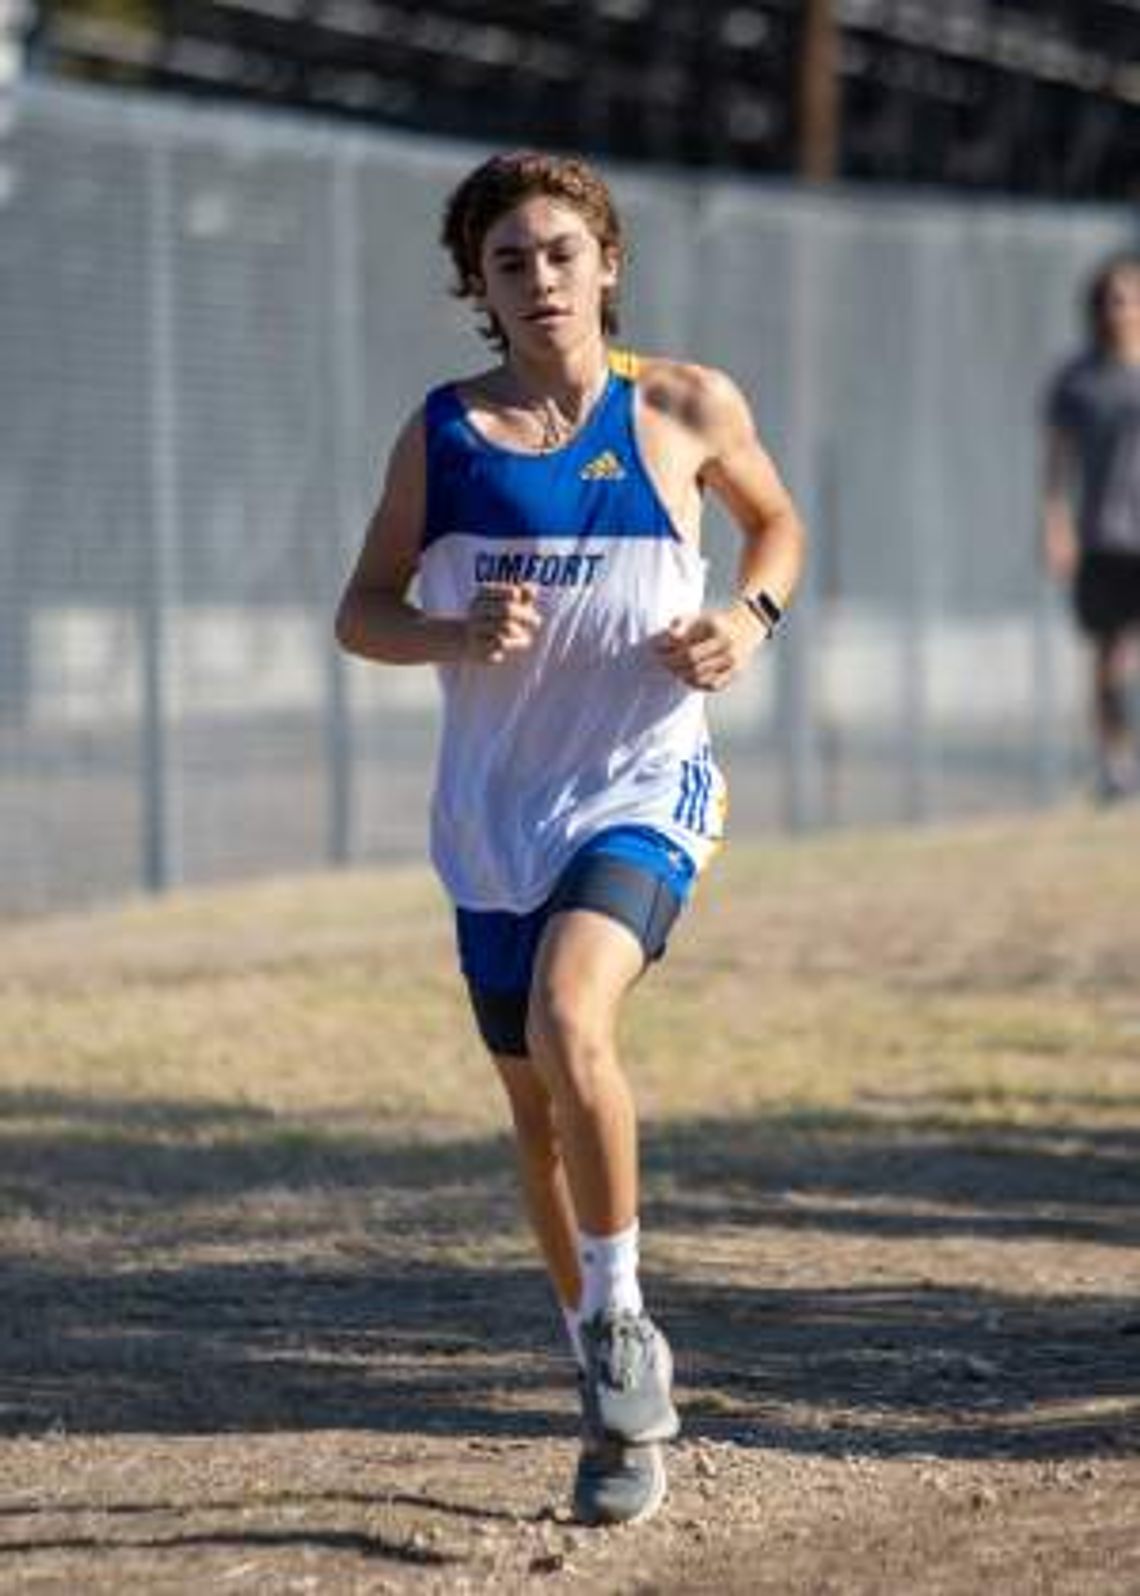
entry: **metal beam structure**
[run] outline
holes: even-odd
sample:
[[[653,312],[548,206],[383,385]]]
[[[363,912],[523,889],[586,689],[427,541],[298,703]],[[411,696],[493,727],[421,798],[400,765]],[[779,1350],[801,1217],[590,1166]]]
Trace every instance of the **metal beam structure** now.
[[[533,143],[674,164],[1056,196],[1134,198],[1140,189],[1140,0],[627,0],[43,0],[29,48],[32,70],[319,109],[375,122],[505,143]]]

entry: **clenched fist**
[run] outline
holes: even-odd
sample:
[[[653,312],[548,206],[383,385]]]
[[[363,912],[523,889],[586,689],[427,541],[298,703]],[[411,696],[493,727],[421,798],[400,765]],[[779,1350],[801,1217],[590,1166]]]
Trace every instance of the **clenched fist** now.
[[[466,618],[465,657],[473,661],[496,664],[512,654],[526,650],[531,646],[541,622],[534,586],[521,584],[487,584],[480,587],[471,602]]]
[[[718,691],[729,685],[742,671],[759,645],[767,639],[764,629],[742,606],[728,609],[707,611],[694,616],[675,619],[666,630],[653,639],[654,648],[663,665],[690,687],[707,692]]]

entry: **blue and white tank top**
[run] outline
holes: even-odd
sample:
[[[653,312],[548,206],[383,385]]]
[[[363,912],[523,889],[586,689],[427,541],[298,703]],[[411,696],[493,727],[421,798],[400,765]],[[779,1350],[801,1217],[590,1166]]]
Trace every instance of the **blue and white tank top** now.
[[[644,824],[661,832],[702,867],[721,835],[725,787],[709,748],[704,695],[685,686],[657,659],[649,641],[676,617],[699,612],[704,598],[705,561],[677,532],[642,462],[634,426],[636,360],[615,352],[603,391],[581,431],[557,451],[531,455],[493,443],[474,427],[452,385],[434,389],[426,400],[427,508],[419,574],[419,603],[430,615],[461,615],[484,582],[533,583],[543,621],[531,647],[495,664],[464,662],[440,665],[444,710],[431,819],[432,860],[454,902],[462,908],[526,913],[542,904],[575,851],[598,832],[615,825]]]

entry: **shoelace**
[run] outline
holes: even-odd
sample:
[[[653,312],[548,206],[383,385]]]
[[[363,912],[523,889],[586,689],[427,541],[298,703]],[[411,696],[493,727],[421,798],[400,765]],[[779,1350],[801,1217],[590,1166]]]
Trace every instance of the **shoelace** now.
[[[646,1322],[632,1316],[622,1314],[613,1319],[610,1344],[603,1355],[602,1361],[608,1383],[622,1390],[628,1390],[636,1385],[649,1358],[652,1342],[652,1330]]]

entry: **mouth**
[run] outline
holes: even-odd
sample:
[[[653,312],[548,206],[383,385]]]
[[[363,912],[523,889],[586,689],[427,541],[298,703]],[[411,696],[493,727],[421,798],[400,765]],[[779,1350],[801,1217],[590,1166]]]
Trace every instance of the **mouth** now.
[[[524,319],[533,324],[549,324],[563,319],[570,313],[562,308],[554,307],[544,307],[526,314]]]

